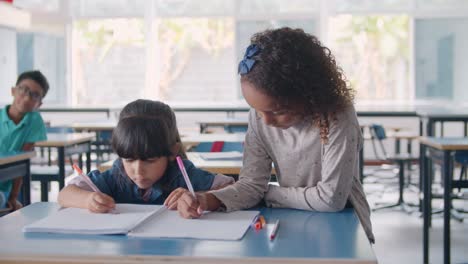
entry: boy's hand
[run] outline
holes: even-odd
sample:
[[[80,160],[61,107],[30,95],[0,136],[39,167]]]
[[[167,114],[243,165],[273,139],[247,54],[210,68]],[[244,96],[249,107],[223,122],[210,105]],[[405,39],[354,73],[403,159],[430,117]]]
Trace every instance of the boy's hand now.
[[[89,211],[96,213],[107,213],[114,209],[115,207],[115,203],[114,199],[106,194],[97,192],[91,192],[87,200],[87,207]]]
[[[164,204],[168,209],[173,210],[177,209],[177,202],[182,195],[186,192],[190,193],[187,189],[180,187],[170,193],[170,194],[164,202]]]
[[[216,198],[213,194],[209,193],[196,193],[196,200],[191,193],[187,191],[188,192],[184,192],[177,202],[177,209],[181,217],[186,218],[198,218],[202,215],[204,211],[211,210],[215,210],[220,207],[221,201]]]
[[[17,198],[12,198],[8,200],[7,205],[10,208],[12,208],[12,211],[15,211],[23,207],[22,203],[21,203],[17,200],[15,199]]]

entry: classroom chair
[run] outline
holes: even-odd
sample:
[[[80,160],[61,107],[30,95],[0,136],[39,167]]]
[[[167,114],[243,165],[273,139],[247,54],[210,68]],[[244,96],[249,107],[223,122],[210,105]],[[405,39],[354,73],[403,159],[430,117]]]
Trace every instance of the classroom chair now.
[[[104,154],[110,155],[112,152],[111,141],[112,135],[112,131],[99,131],[97,132],[96,133],[96,141],[93,141],[91,145],[92,149],[91,152],[96,154],[96,164],[98,165],[103,162],[107,160],[104,159]]]
[[[47,163],[48,166],[51,166],[54,159],[51,148],[49,147],[45,148],[47,149],[47,161],[48,162],[44,162],[44,148],[40,147],[40,157],[41,157],[39,161],[37,159],[33,159],[32,163],[34,164],[38,164],[43,165]],[[56,126],[52,127],[50,126],[46,126],[46,132],[49,133],[63,134],[72,133],[74,132],[74,129],[70,127],[64,126]]]
[[[42,164],[42,161],[38,164],[31,164],[31,181],[40,181],[41,191],[41,201],[48,201],[48,194],[50,187],[50,183],[53,181],[59,181],[59,171],[58,167],[53,164],[54,158],[52,154],[51,148],[47,148],[48,156],[47,165]],[[47,127],[47,133],[73,133],[74,129],[70,127],[62,126],[57,126],[55,127]],[[72,164],[73,160],[71,156],[68,156],[70,164]],[[66,171],[66,176],[72,173],[71,169]],[[41,148],[41,156],[43,156],[43,148]]]
[[[384,142],[387,138],[385,130],[383,126],[379,124],[371,124],[369,127],[369,131],[371,136],[371,140],[373,151],[377,158],[384,162],[397,165],[398,177],[398,190],[399,194],[397,202],[389,204],[385,203],[376,203],[381,205],[381,206],[373,208],[372,211],[397,207],[408,213],[412,213],[414,210],[410,209],[411,206],[417,206],[404,201],[404,190],[407,185],[405,182],[405,167],[408,163],[417,162],[418,158],[411,155],[411,153],[398,153],[391,155],[388,154],[384,146]],[[375,173],[380,170],[377,170],[372,173]],[[393,171],[392,167],[389,168]]]

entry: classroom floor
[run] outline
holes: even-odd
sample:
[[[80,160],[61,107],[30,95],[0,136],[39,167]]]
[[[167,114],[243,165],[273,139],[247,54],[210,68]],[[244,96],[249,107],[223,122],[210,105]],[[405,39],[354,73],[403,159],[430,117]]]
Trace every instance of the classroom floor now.
[[[382,210],[372,213],[372,220],[376,243],[373,248],[380,264],[422,263],[422,218],[420,218],[418,213],[407,214],[397,209],[391,209],[387,210]],[[468,263],[468,254],[467,250],[468,242],[468,217],[464,222],[460,222],[453,220],[451,224],[452,263]],[[371,180],[367,180],[366,184],[364,185],[371,207],[375,206],[375,202],[393,202],[397,200],[398,196],[397,194],[396,183],[389,179],[387,184],[375,183]],[[431,263],[443,263],[443,221],[441,215],[435,215],[430,235],[430,257]],[[32,186],[32,202],[36,202],[40,201],[40,185],[33,181]],[[51,201],[56,201],[58,190],[58,185],[53,182],[49,196]],[[405,201],[413,202],[417,202],[417,195],[415,192],[405,191]],[[454,202],[454,206],[468,211],[468,200]],[[433,201],[434,208],[440,207],[440,201]]]

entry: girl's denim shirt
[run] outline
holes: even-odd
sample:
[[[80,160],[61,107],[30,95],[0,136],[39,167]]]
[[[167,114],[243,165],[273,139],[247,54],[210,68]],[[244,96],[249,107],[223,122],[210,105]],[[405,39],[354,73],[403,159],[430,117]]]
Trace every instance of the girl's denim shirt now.
[[[130,179],[125,172],[121,159],[117,159],[114,163],[111,169],[101,173],[97,170],[92,171],[88,175],[98,188],[102,192],[112,197],[116,203],[151,204],[162,204],[172,191],[179,187],[187,188],[182,174],[175,161],[170,161],[166,170],[161,179],[154,183],[151,189],[147,190],[142,190],[134,183]],[[215,176],[212,173],[196,168],[192,162],[188,160],[183,160],[183,162],[195,191],[205,191],[211,188]]]

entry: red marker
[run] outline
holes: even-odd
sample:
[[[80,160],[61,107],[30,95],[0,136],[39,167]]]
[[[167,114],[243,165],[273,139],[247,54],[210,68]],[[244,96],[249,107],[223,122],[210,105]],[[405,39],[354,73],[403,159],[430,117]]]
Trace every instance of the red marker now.
[[[270,235],[270,240],[276,239],[274,238],[278,235],[277,234],[279,227],[279,218],[275,223],[272,231]]]

